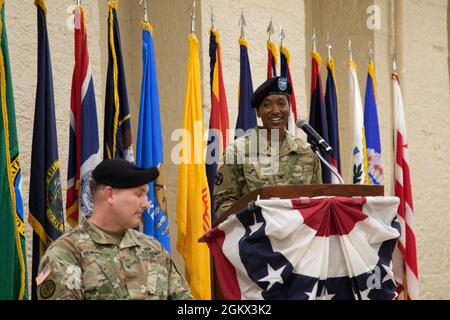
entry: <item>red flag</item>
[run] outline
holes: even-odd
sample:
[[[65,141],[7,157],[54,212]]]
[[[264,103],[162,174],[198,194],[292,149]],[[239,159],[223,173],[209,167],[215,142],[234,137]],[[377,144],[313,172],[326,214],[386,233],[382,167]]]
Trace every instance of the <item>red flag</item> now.
[[[401,227],[401,235],[397,247],[398,259],[394,260],[394,265],[396,273],[396,281],[398,285],[397,289],[399,293],[404,292],[405,299],[412,300],[419,299],[419,286],[416,247],[416,242],[414,230],[414,218],[412,194],[408,152],[404,106],[398,76],[394,73],[392,76],[393,83],[395,122],[394,134],[395,138],[395,195],[401,200],[398,209],[398,217]]]
[[[83,216],[88,216],[92,210],[92,197],[89,190],[89,183],[91,176],[93,170],[101,160],[95,98],[94,85],[87,44],[86,17],[83,7],[78,7],[75,12],[75,65],[72,79],[70,132],[68,174],[67,188],[66,211],[67,221],[73,228],[77,225]]]
[[[211,45],[213,49],[213,54],[215,57],[211,72],[211,106],[210,129],[215,129],[221,132],[222,141],[221,145],[223,149],[228,145],[227,137],[227,129],[229,129],[229,122],[227,102],[223,78],[222,67],[221,48],[219,32],[216,30],[211,30]]]
[[[221,56],[221,49],[219,32],[214,29],[210,29],[210,60],[211,71],[210,75],[211,85],[211,109],[209,129],[208,147],[206,168],[211,200],[211,208],[214,208],[214,180],[220,158],[224,151],[228,143],[227,136],[227,131],[229,128],[229,121],[226,94],[223,80]],[[215,219],[215,211],[212,209],[212,218]]]

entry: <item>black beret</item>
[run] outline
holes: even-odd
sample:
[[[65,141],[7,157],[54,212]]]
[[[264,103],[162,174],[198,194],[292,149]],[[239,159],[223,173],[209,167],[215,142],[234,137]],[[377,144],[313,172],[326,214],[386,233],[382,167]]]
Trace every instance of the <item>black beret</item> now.
[[[285,77],[274,77],[268,79],[261,85],[257,88],[253,94],[251,101],[251,107],[256,108],[260,105],[267,96],[274,94],[280,94],[291,95],[292,92],[292,88],[287,78]]]
[[[147,184],[151,181],[155,180],[159,175],[159,171],[157,167],[145,168],[141,168],[123,159],[105,159],[92,171],[92,178],[96,180],[98,183],[116,188],[132,188]]]

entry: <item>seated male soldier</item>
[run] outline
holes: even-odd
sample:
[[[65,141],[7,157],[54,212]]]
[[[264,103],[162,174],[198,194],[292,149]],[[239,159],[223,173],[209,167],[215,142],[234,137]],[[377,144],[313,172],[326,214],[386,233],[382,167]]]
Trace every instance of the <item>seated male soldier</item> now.
[[[103,160],[94,170],[90,186],[93,197],[93,210],[91,218],[82,220],[80,225],[63,235],[50,246],[41,260],[37,282],[39,299],[105,299],[109,300],[122,299],[193,299],[188,286],[169,255],[157,240],[133,229],[139,225],[144,210],[149,208],[147,193],[149,189],[148,183],[156,179],[159,173],[157,168],[142,169],[122,159]]]

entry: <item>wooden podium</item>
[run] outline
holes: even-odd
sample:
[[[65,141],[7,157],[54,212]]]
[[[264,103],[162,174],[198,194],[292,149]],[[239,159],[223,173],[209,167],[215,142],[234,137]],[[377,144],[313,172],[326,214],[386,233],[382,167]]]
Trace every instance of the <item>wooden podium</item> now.
[[[337,196],[344,197],[356,197],[379,196],[384,196],[384,186],[362,185],[339,185],[326,184],[322,185],[306,185],[286,186],[264,187],[253,191],[245,195],[217,220],[213,222],[213,227],[215,227],[227,219],[228,216],[232,214],[237,213],[247,208],[249,204],[258,199],[269,199],[273,198],[282,199],[293,199],[303,197]],[[223,296],[215,273],[214,262],[211,256],[211,284],[212,300],[223,300]]]

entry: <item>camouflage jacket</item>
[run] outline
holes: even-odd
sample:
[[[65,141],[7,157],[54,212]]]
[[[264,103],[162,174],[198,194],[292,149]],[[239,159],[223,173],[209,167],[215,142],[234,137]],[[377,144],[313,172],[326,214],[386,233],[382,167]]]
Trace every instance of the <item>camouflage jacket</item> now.
[[[286,132],[286,137],[279,147],[273,150],[266,146],[261,146],[259,140],[268,140],[265,138],[261,139],[260,128],[256,128],[248,134],[237,139],[227,147],[224,158],[224,164],[218,171],[215,178],[214,198],[217,218],[225,212],[245,194],[262,187],[269,186],[313,184],[321,184],[322,180],[320,160],[312,151],[308,144]]]
[[[135,300],[158,299],[193,299],[188,286],[168,254],[159,243],[153,238],[131,229],[127,230],[121,240],[117,241],[113,236],[101,230],[85,218],[81,224],[62,236],[50,246],[41,260],[37,279],[39,299],[99,299],[104,300],[127,299]]]

